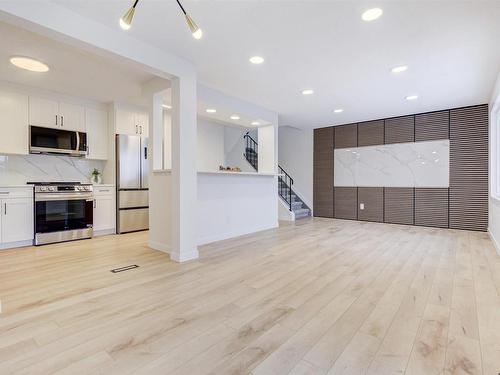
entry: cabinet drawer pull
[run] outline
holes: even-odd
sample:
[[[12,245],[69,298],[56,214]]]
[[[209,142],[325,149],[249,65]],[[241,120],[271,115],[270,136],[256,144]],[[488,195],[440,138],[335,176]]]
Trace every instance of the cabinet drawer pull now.
[[[64,118],[65,117],[61,116],[61,126],[64,126]]]
[[[7,203],[4,203],[4,215],[7,215]]]
[[[111,190],[107,189],[102,190],[104,189],[99,189],[99,192],[108,192]]]
[[[93,208],[96,208],[96,199],[94,199],[94,203]]]
[[[0,194],[5,194],[7,195],[11,192],[1,192],[0,190]]]
[[[58,115],[55,115],[56,122],[55,123],[57,127],[58,125]]]

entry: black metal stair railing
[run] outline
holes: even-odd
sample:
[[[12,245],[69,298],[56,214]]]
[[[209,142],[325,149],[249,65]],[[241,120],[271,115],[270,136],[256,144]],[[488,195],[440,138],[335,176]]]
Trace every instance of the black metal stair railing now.
[[[252,166],[257,172],[258,170],[258,143],[249,135],[248,131],[244,136],[244,138],[246,142],[244,155],[246,159]]]
[[[278,165],[279,172],[278,181],[278,191],[280,196],[285,202],[288,206],[290,211],[292,211],[292,204],[293,202],[292,197],[294,194],[292,188],[294,181],[293,179],[282,167]],[[245,151],[244,156],[256,171],[258,171],[258,143],[250,135],[248,131],[244,136],[245,142]]]
[[[279,187],[278,191],[280,196],[288,205],[291,212],[292,210],[292,202],[293,204],[292,197],[293,193],[292,188],[294,181],[292,177],[280,166],[278,165],[279,174],[278,179],[278,187]]]

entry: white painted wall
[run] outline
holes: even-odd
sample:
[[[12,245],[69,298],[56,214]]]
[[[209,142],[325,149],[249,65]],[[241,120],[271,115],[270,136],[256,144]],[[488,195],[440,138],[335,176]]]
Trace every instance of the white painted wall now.
[[[490,188],[489,211],[489,226],[488,230],[491,238],[496,247],[498,253],[500,256],[500,197],[496,196],[498,193],[495,188],[496,180],[499,181],[500,165],[498,162],[500,158],[498,156],[500,152],[499,146],[500,134],[500,75],[499,73],[491,98],[489,107],[490,113],[490,127],[489,135],[490,133],[489,172],[490,184],[494,184]]]
[[[199,245],[229,238],[267,229],[278,227],[278,218],[276,186],[276,176],[257,176],[247,175],[198,173],[198,190],[197,239]]]
[[[197,167],[198,171],[218,171],[220,165],[225,165],[225,144],[224,140],[225,136],[225,126],[205,119],[198,118],[197,157]]]
[[[298,129],[285,126],[279,128],[279,134],[278,139],[279,145],[278,149],[279,159],[279,164],[291,175],[294,180],[294,188],[307,205],[312,209],[313,197],[313,129]]]

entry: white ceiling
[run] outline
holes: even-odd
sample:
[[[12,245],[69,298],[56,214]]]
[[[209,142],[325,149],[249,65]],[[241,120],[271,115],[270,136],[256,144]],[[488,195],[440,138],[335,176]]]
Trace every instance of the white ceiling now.
[[[204,38],[198,42],[192,38],[175,1],[140,0],[132,27],[128,32],[135,37],[192,61],[196,64],[201,82],[229,94],[279,112],[281,125],[301,127],[315,127],[488,102],[499,67],[500,1],[450,1],[397,0],[387,1],[214,1],[210,0],[184,1],[184,5],[204,31]],[[104,24],[118,28],[118,20],[133,0],[52,0],[57,3]],[[374,5],[384,9],[383,17],[373,22],[363,22],[360,18],[362,11]],[[410,70],[397,76],[389,72],[390,68],[399,64],[407,64]],[[254,55],[261,55],[267,60],[260,66],[251,65],[247,59]],[[314,88],[316,94],[306,97],[299,94],[302,88]],[[420,96],[418,101],[407,102],[403,97],[415,93]],[[333,108],[344,108],[343,114],[333,114]]]
[[[28,31],[0,22],[0,80],[26,85],[40,89],[53,91],[64,94],[93,100],[105,103],[113,101],[121,101],[136,104],[143,104],[142,85],[153,77],[152,75],[128,66],[123,62],[101,57],[61,43]],[[51,70],[46,73],[35,73],[19,69],[10,64],[9,58],[14,55],[28,56],[36,58],[48,64]]]

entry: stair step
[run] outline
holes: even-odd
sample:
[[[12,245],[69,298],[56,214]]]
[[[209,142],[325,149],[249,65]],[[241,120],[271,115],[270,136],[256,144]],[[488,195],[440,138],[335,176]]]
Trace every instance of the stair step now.
[[[306,208],[304,209],[302,209],[294,210],[295,218],[297,219],[309,216],[310,214],[310,210]]]

